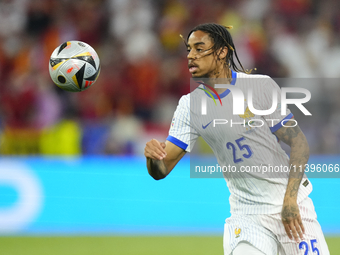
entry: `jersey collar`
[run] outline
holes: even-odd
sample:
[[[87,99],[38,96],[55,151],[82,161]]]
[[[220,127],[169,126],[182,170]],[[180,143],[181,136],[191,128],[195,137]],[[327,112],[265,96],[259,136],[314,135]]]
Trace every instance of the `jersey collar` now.
[[[233,85],[235,85],[237,77],[237,73],[232,70],[231,69],[232,75],[232,80],[230,84]],[[219,95],[219,96],[221,99],[227,96],[230,92],[230,91],[228,88],[227,90],[220,94]],[[218,96],[213,93],[212,94],[214,98],[214,99],[218,99]],[[206,91],[205,93],[209,98],[210,96]]]

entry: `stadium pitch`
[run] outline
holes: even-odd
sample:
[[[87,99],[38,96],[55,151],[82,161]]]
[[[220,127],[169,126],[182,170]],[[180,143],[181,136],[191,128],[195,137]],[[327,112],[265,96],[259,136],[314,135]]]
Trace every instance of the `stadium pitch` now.
[[[57,236],[50,237],[26,236],[21,237],[15,236],[10,237],[4,236],[0,238],[0,247],[2,255],[61,255],[94,255],[92,254],[110,255],[114,254],[121,255],[174,255],[192,255],[223,254],[222,241],[222,237],[202,236],[133,236],[129,237],[107,236],[69,236],[65,237]],[[331,255],[340,255],[340,237],[328,237],[326,239]]]

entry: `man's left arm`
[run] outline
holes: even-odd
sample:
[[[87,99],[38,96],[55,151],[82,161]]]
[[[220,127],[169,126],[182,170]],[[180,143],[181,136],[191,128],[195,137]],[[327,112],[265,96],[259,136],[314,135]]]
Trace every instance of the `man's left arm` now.
[[[290,158],[290,170],[287,188],[284,199],[283,204],[281,215],[283,224],[285,228],[287,234],[290,239],[294,238],[296,242],[299,242],[299,237],[303,240],[304,229],[299,210],[297,202],[298,191],[300,186],[301,181],[304,175],[305,164],[307,164],[309,157],[309,148],[308,143],[305,136],[295,121],[288,121],[286,124],[275,132],[274,133],[278,138],[291,147]]]

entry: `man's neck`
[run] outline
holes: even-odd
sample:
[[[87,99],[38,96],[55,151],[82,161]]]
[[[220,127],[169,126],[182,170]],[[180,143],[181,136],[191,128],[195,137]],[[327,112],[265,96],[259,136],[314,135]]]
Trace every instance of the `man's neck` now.
[[[209,78],[206,83],[211,86],[215,88],[215,85],[217,83],[221,83],[222,81],[228,84],[230,84],[232,80],[232,73],[230,68],[225,68],[223,69],[212,77]],[[216,88],[216,92],[219,94],[223,93],[226,89],[224,88]]]

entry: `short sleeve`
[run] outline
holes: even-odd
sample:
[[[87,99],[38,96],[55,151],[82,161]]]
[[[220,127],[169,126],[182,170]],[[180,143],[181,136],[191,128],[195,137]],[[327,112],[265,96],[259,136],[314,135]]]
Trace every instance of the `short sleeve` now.
[[[190,95],[186,95],[181,98],[174,114],[167,139],[169,141],[186,151],[189,152],[191,151],[199,135],[196,131],[190,124]]]
[[[268,115],[263,116],[269,126],[272,133],[276,132],[280,128],[285,124],[286,124],[289,119],[293,118],[293,115],[287,107],[286,115],[281,115],[281,90],[277,83],[273,79],[266,75],[261,85],[261,91],[259,97],[260,104],[261,109],[267,110],[271,108],[273,103],[273,91],[276,96],[277,100],[277,106],[274,112]]]

